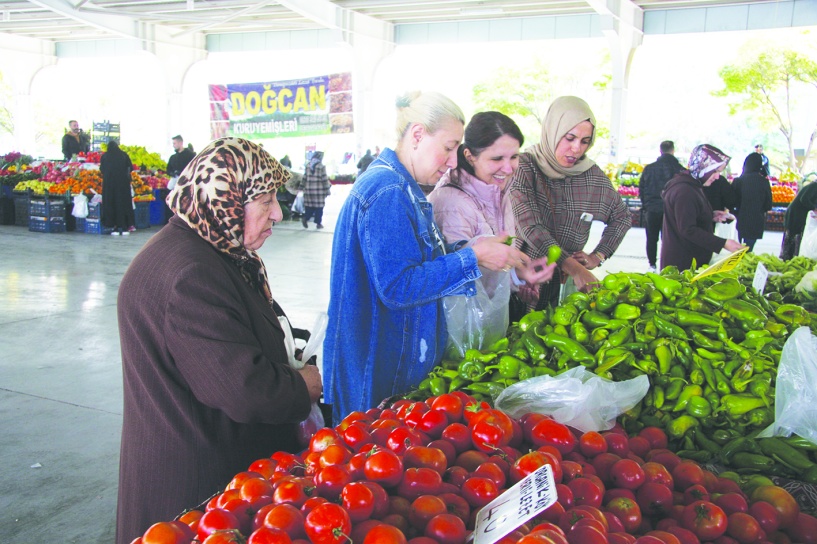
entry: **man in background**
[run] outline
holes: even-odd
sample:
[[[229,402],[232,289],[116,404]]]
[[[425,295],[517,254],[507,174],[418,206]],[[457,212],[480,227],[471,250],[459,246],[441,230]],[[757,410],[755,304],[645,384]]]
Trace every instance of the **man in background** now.
[[[364,173],[368,167],[375,159],[372,155],[370,149],[367,149],[365,155],[358,161],[357,165],[358,171],[357,175],[358,177]]]
[[[755,152],[761,155],[762,161],[762,165],[761,174],[767,176],[765,177],[770,177],[769,159],[763,152],[763,145],[758,143],[755,147]]]
[[[174,150],[174,154],[168,159],[167,168],[167,174],[171,178],[168,184],[168,189],[171,190],[174,188],[179,176],[187,165],[195,157],[195,153],[191,147],[185,147],[183,138],[179,135],[172,137],[172,143]]]
[[[70,129],[64,135],[62,139],[62,151],[65,161],[70,161],[76,155],[81,152],[87,153],[90,149],[90,136],[81,130],[76,120],[70,120],[68,124]]]
[[[644,167],[639,183],[639,195],[642,202],[642,208],[646,222],[646,247],[650,273],[656,271],[657,255],[657,244],[662,229],[663,219],[663,200],[661,194],[667,182],[684,168],[674,156],[674,141],[662,141],[659,147],[661,155],[655,162]]]

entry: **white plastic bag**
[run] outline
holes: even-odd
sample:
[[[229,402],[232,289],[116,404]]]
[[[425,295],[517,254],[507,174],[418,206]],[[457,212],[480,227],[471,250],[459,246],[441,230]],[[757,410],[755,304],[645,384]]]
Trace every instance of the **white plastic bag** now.
[[[583,432],[608,430],[614,426],[616,418],[621,414],[632,408],[645,396],[649,389],[649,378],[645,375],[621,382],[613,382],[588,371],[581,365],[554,377],[548,376],[541,376],[518,382],[502,391],[495,401],[495,407],[505,412],[513,418],[517,418],[529,412],[533,412],[551,416],[558,422],[575,428]]]
[[[446,351],[447,356],[463,358],[467,349],[480,349],[490,345],[505,336],[509,322],[509,305],[512,281],[510,272],[495,272],[482,269],[482,278],[475,281],[476,295],[470,297],[462,296],[449,296],[442,299],[448,333],[448,339]]]
[[[817,259],[817,215],[812,211],[810,210],[801,241],[798,255],[808,257],[813,259]]]
[[[88,198],[83,194],[78,194],[73,197],[73,206],[72,215],[77,218],[87,218],[89,212],[88,203]]]
[[[730,214],[725,218],[732,218],[731,222],[727,223],[723,222],[716,223],[714,232],[715,236],[729,240],[739,241],[736,225],[735,217]],[[722,249],[719,253],[713,254],[709,264],[714,264],[724,258],[732,254],[728,250]]]
[[[175,187],[178,181],[178,176],[174,176],[169,179],[166,188],[170,191],[172,191]]]
[[[775,422],[758,436],[788,436],[794,433],[817,444],[817,389],[814,385],[817,381],[817,340],[808,327],[803,326],[797,329],[788,339],[783,348],[778,369],[775,391]]]
[[[293,203],[291,210],[293,213],[300,214],[305,214],[304,199],[303,192],[299,191]]]

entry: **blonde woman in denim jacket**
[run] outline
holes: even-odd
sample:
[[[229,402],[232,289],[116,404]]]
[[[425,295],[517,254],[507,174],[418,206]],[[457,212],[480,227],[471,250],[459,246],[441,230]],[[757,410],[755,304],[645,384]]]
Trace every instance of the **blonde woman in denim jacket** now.
[[[340,213],[333,241],[330,285],[329,320],[324,347],[324,386],[326,401],[332,404],[336,422],[353,411],[372,408],[385,398],[412,390],[441,359],[446,340],[446,329],[440,301],[447,295],[475,295],[474,283],[481,275],[480,266],[490,270],[507,270],[525,265],[530,260],[520,251],[503,243],[507,235],[480,238],[468,245],[466,240],[446,245],[433,217],[432,208],[417,183],[435,185],[448,170],[457,166],[457,149],[463,137],[464,115],[452,101],[441,94],[415,92],[399,98],[397,120],[398,143],[395,150],[386,148],[354,185]]]

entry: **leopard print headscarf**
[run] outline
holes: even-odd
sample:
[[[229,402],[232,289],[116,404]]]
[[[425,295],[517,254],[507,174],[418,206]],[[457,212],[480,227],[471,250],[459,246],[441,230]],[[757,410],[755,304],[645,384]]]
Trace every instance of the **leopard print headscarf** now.
[[[205,147],[187,166],[180,175],[176,186],[167,197],[166,202],[175,213],[218,251],[229,256],[239,268],[244,279],[255,288],[272,304],[272,297],[264,264],[256,252],[245,247],[243,243],[244,229],[244,205],[265,194],[274,191],[288,180],[291,174],[258,144],[244,139],[231,137],[215,140]]]

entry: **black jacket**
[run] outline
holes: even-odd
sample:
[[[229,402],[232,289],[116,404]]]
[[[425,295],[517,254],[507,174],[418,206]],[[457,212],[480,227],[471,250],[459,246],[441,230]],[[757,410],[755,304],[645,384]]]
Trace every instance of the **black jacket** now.
[[[667,182],[675,176],[683,167],[673,154],[665,153],[660,156],[657,161],[646,166],[641,176],[639,183],[639,195],[642,202],[642,208],[649,212],[659,213],[663,213],[663,202],[661,194]]]
[[[67,133],[63,136],[62,143],[62,150],[65,160],[68,161],[75,155],[81,152],[88,152],[90,148],[90,139],[89,135],[83,132],[79,132],[78,139],[73,134]]]
[[[772,207],[772,197],[770,185],[768,179],[759,173],[745,173],[734,180],[733,185],[738,200],[736,213],[737,219],[737,230],[741,238],[754,239],[762,239],[765,228],[766,214]]]
[[[186,147],[179,151],[174,153],[169,159],[167,165],[167,174],[171,177],[178,177],[184,169],[192,160],[196,156],[195,152]]]
[[[738,200],[737,195],[732,186],[725,177],[719,176],[710,186],[703,187],[703,191],[710,204],[713,211],[720,210],[725,210],[734,211],[738,204]]]

